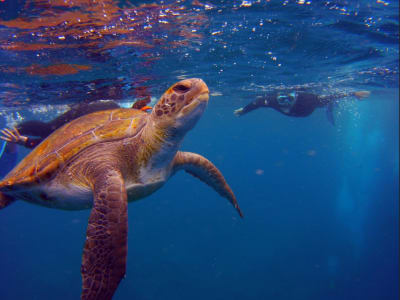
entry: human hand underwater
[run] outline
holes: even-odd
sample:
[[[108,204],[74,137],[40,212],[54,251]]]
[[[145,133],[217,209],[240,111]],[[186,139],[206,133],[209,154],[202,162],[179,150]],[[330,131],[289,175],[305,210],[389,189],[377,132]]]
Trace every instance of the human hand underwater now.
[[[23,145],[27,142],[28,138],[29,137],[23,136],[21,135],[16,127],[15,126],[12,130],[5,128],[2,130],[0,130],[1,133],[0,138],[8,142],[15,143]]]
[[[234,114],[237,116],[241,116],[243,111],[243,108],[239,108],[239,109],[234,110]]]
[[[361,100],[365,98],[368,98],[369,97],[371,93],[368,91],[356,91],[358,92],[354,92],[354,96],[359,100]]]

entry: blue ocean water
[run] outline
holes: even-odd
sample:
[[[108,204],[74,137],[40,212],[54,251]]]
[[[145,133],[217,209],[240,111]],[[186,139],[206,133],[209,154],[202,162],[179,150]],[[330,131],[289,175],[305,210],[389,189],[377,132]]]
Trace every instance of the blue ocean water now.
[[[185,139],[181,149],[202,154],[215,163],[223,173],[236,195],[245,217],[241,220],[230,204],[202,182],[182,172],[171,178],[164,187],[148,198],[129,204],[129,228],[127,273],[113,299],[250,299],[305,299],[309,300],[380,299],[399,299],[399,1],[393,1],[175,1],[155,1],[74,0],[68,1],[0,0],[0,126],[4,127],[32,119],[50,120],[66,109],[66,105],[87,100],[108,99],[130,103],[144,94],[159,97],[170,85],[183,78],[200,77],[208,84],[211,93],[209,105],[201,120]],[[0,211],[0,299],[79,299],[81,288],[80,264],[89,211],[72,212],[49,209],[19,201]],[[263,107],[238,119],[232,112],[263,94],[278,91],[305,90],[320,94],[369,90],[372,96],[362,101],[347,97],[335,111],[336,127],[330,124],[322,107],[306,118],[292,118]],[[29,151],[19,146],[17,159],[22,159]],[[10,163],[3,156],[1,169]]]

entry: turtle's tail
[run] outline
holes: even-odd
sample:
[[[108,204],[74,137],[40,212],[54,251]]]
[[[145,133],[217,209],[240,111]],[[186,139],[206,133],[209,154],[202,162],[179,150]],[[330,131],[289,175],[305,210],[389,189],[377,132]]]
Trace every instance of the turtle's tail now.
[[[10,204],[15,201],[13,197],[3,194],[5,193],[0,192],[0,210],[4,208]]]

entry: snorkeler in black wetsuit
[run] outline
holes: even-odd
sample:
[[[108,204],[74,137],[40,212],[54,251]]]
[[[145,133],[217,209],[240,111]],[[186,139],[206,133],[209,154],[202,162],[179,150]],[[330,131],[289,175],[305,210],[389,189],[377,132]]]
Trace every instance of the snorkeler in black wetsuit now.
[[[6,128],[0,131],[3,135],[0,138],[8,142],[17,143],[28,148],[33,148],[35,147],[54,131],[65,124],[75,119],[84,115],[98,111],[119,108],[121,107],[114,100],[97,100],[99,101],[88,102],[84,102],[73,105],[71,107],[68,111],[49,122],[45,122],[34,120],[23,122],[18,125],[12,130]],[[150,107],[146,105],[150,102],[150,97],[138,101],[133,104],[132,108],[143,110],[149,109]],[[39,138],[31,138],[26,136],[28,135],[37,137]]]
[[[297,92],[285,93],[286,94],[277,93],[269,94],[265,96],[257,97],[256,100],[241,108],[234,111],[235,115],[241,116],[253,110],[263,107],[270,107],[286,115],[294,117],[305,117],[310,115],[316,108],[327,106],[327,116],[329,121],[334,125],[334,121],[332,113],[333,106],[339,99],[351,96],[358,98],[360,100],[369,96],[370,92],[366,91],[362,91],[346,93],[341,93],[325,96],[308,93],[295,91]]]

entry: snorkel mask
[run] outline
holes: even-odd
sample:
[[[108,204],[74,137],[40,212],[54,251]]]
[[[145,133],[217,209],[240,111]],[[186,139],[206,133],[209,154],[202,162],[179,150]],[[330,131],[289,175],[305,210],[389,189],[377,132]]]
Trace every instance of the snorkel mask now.
[[[296,94],[297,93],[293,92],[286,95],[278,95],[277,100],[278,104],[281,106],[290,106],[294,104],[296,98]]]

